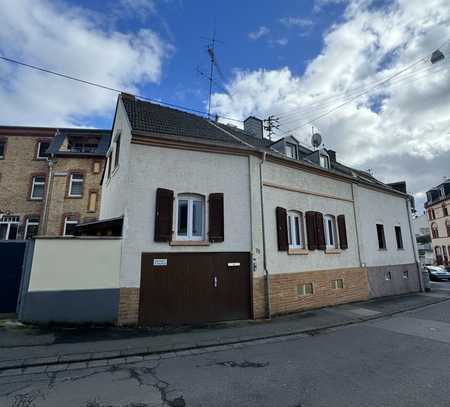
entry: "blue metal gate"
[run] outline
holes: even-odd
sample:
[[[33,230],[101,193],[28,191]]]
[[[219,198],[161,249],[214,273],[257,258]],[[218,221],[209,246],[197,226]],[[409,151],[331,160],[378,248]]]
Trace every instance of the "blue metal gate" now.
[[[0,241],[0,313],[15,313],[17,305],[18,298],[26,250],[27,245],[27,241]]]

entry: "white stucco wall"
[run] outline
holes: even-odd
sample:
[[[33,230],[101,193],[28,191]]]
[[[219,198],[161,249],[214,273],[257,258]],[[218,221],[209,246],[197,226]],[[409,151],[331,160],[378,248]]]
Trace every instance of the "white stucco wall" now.
[[[414,244],[411,237],[406,199],[383,191],[370,189],[360,185],[354,185],[354,191],[359,234],[361,245],[361,255],[362,261],[367,267],[388,265],[409,264],[415,262],[414,251]],[[378,223],[384,224],[384,228],[387,250],[379,250],[378,243],[376,225]],[[400,225],[402,234],[404,249],[397,249],[397,246],[394,227]]]
[[[28,292],[46,291],[86,290],[93,289],[110,289],[119,287],[119,278],[121,251],[121,239],[70,238],[53,238],[49,239],[42,238],[36,239],[35,244]]]
[[[119,166],[114,170],[115,154],[115,149],[111,155],[112,161],[112,177],[105,176],[103,181],[101,202],[99,219],[105,219],[119,217],[124,215],[127,202],[128,193],[129,161],[129,157],[131,134],[131,128],[122,102],[119,100],[118,106],[112,133],[111,144],[115,141],[117,136],[120,134],[120,143]]]
[[[121,278],[121,287],[136,287],[140,286],[141,252],[230,252],[234,251],[251,252],[250,213],[249,162],[248,157],[131,144],[130,152],[127,215],[127,225],[124,231],[123,264]],[[168,243],[154,242],[154,228],[156,191],[158,187],[174,190],[175,195],[182,193],[192,193],[204,195],[206,201],[210,193],[224,192],[224,207],[225,239],[224,243],[214,243],[207,246],[172,246]],[[208,229],[208,207],[206,203],[206,232]],[[176,213],[174,205],[174,226]]]
[[[344,268],[359,267],[358,249],[351,191],[351,184],[343,181],[307,172],[270,163],[265,163],[263,171],[264,182],[296,190],[294,191],[286,190],[269,186],[264,186],[264,206],[268,270],[272,274]],[[278,251],[277,244],[276,221],[276,206],[281,206],[288,210],[296,210],[304,213],[308,211],[315,211],[336,216],[343,214],[346,221],[348,248],[337,253],[327,254],[320,250],[309,251],[307,255],[290,255],[285,252]]]

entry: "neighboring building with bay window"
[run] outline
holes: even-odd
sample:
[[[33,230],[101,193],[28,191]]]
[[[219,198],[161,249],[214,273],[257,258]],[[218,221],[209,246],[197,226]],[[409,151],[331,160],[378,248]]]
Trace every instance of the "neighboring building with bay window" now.
[[[409,196],[377,180],[367,173],[350,168],[339,163],[333,150],[322,148],[310,150],[291,136],[273,142],[263,138],[262,122],[253,116],[245,120],[243,130],[185,112],[138,100],[131,95],[121,94],[118,99],[102,185],[100,220],[76,226],[82,235],[103,235],[108,230],[121,237],[120,255],[110,254],[119,260],[118,286],[98,285],[94,296],[86,283],[86,290],[76,289],[68,302],[66,293],[53,292],[54,303],[47,300],[45,306],[60,310],[66,307],[73,313],[79,305],[79,320],[105,319],[96,313],[109,300],[109,320],[122,324],[172,324],[256,318],[419,290],[420,283],[410,218]],[[40,294],[36,291],[33,312],[38,312]]]
[[[65,129],[32,127],[0,126],[0,240],[12,240],[29,239],[39,234],[55,236],[73,233],[75,225],[82,221],[97,219],[100,205],[100,185],[108,144],[110,131],[86,129]]]
[[[440,265],[446,265],[450,264],[450,179],[447,180],[435,187],[427,191],[427,200],[425,204],[425,209],[427,214],[429,227],[431,234],[431,241],[435,264]]]

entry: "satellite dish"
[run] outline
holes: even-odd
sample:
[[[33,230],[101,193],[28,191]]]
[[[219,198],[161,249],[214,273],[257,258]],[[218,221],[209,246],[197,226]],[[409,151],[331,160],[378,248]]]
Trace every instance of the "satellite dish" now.
[[[314,148],[318,148],[321,145],[322,141],[322,136],[318,133],[314,133],[312,136],[311,140],[311,144],[312,144]]]

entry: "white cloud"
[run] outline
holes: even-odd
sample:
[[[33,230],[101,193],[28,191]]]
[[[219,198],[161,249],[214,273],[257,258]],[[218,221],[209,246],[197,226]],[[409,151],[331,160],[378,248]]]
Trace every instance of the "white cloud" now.
[[[270,29],[268,27],[264,26],[260,26],[256,31],[252,32],[249,33],[248,36],[251,40],[257,40],[264,36],[268,35],[270,33]]]
[[[149,29],[142,29],[135,33],[127,34],[109,29],[102,29],[96,16],[84,9],[69,7],[63,3],[53,3],[43,0],[18,0],[3,8],[0,17],[0,42],[5,56],[116,88],[135,92],[139,86],[149,83],[156,83],[161,79],[163,61],[171,54],[171,46],[162,41],[156,33]],[[59,126],[82,125],[87,123],[87,117],[97,115],[106,116],[112,114],[117,94],[24,68],[0,62],[0,121],[4,124]]]
[[[308,142],[312,124],[298,127],[338,106],[360,90],[390,75],[426,55],[450,37],[450,13],[445,0],[397,0],[384,9],[375,9],[369,1],[362,0],[349,3],[343,21],[332,26],[324,35],[324,45],[319,55],[308,63],[303,76],[295,76],[288,67],[277,70],[235,71],[234,77],[227,87],[232,97],[222,94],[214,94],[212,99],[213,111],[223,116],[244,118],[251,114],[265,117],[270,114],[280,115],[283,130],[289,130],[303,141]],[[444,46],[447,58],[438,65],[431,66],[429,62],[420,62],[402,75],[371,94],[347,104],[333,113],[312,121],[321,132],[328,147],[336,149],[340,160],[364,169],[373,168],[376,176],[385,181],[393,181],[404,178],[412,192],[419,193],[439,183],[444,175],[450,176],[450,79],[449,75],[450,43]],[[346,98],[343,92],[349,92]]]
[[[280,46],[282,47],[287,45],[289,41],[288,40],[287,38],[283,37],[284,38],[274,39],[270,39],[268,42],[269,45],[272,46]]]
[[[306,30],[310,30],[313,26],[314,24],[312,20],[298,17],[283,17],[285,18],[280,18],[278,21],[285,26],[289,28],[295,27],[300,28]]]

